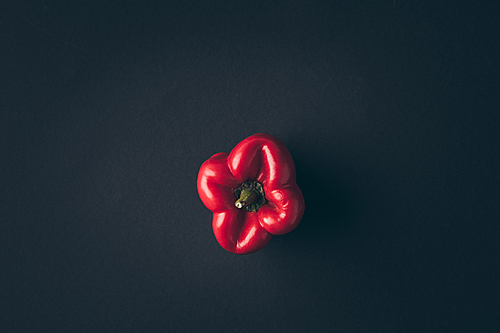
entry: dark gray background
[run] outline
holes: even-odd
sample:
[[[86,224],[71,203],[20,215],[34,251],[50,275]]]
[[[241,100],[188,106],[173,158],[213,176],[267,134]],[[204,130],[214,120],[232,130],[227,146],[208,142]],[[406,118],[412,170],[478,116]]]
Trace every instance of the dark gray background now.
[[[495,32],[500,11],[498,4],[391,1],[178,1],[55,1],[0,1],[1,217],[0,332],[327,332],[489,332],[499,328],[499,193],[498,36]],[[276,135],[286,144],[296,161],[298,182],[306,199],[306,211],[300,226],[290,234],[273,238],[267,248],[248,256],[237,256],[223,250],[212,235],[210,212],[202,205],[195,188],[199,166],[214,153],[231,150],[240,140],[259,131]]]

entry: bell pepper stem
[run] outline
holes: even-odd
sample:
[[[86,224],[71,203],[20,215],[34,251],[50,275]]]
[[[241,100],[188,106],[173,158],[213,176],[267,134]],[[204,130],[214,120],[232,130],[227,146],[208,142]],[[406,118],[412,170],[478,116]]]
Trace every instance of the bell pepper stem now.
[[[242,208],[250,205],[257,201],[258,197],[258,195],[255,191],[250,188],[246,188],[241,191],[241,193],[239,199],[235,202],[235,206],[240,209]]]

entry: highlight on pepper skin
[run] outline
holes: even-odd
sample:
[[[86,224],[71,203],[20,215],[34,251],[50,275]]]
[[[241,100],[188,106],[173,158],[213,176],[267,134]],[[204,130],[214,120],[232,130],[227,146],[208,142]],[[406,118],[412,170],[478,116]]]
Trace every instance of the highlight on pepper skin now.
[[[281,235],[290,232],[296,228],[302,218],[305,207],[303,195],[296,183],[295,166],[291,155],[286,147],[277,137],[263,133],[258,133],[247,138],[240,142],[230,153],[217,153],[203,163],[198,174],[197,187],[200,198],[206,207],[213,212],[213,219],[212,223],[214,235],[221,246],[230,252],[237,254],[248,254],[253,253],[265,247],[274,235]]]

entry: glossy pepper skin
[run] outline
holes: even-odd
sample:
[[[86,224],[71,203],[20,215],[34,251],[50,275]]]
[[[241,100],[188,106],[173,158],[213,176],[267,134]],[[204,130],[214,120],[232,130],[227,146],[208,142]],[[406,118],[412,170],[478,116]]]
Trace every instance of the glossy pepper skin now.
[[[223,248],[235,254],[248,254],[258,251],[268,244],[273,235],[281,235],[289,232],[296,228],[303,215],[305,206],[302,193],[296,183],[296,177],[295,166],[291,155],[285,145],[276,137],[269,134],[260,133],[251,136],[240,142],[230,153],[219,153],[214,155],[201,166],[198,176],[197,185],[199,196],[206,207],[213,212],[213,229],[216,239]],[[262,185],[265,201],[256,212],[237,208],[234,203],[238,200],[237,189],[250,181]]]

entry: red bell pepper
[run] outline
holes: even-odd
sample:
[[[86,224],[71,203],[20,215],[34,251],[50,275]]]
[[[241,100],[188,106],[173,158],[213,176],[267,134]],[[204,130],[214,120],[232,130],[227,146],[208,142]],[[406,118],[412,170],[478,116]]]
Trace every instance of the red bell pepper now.
[[[248,254],[258,251],[267,245],[273,235],[280,235],[285,234],[295,229],[302,217],[305,206],[302,193],[296,183],[296,175],[294,163],[291,155],[285,145],[277,138],[269,134],[260,133],[251,136],[240,142],[230,153],[216,153],[201,166],[198,176],[197,185],[199,196],[206,207],[213,212],[213,229],[216,239],[223,248],[235,254]]]

